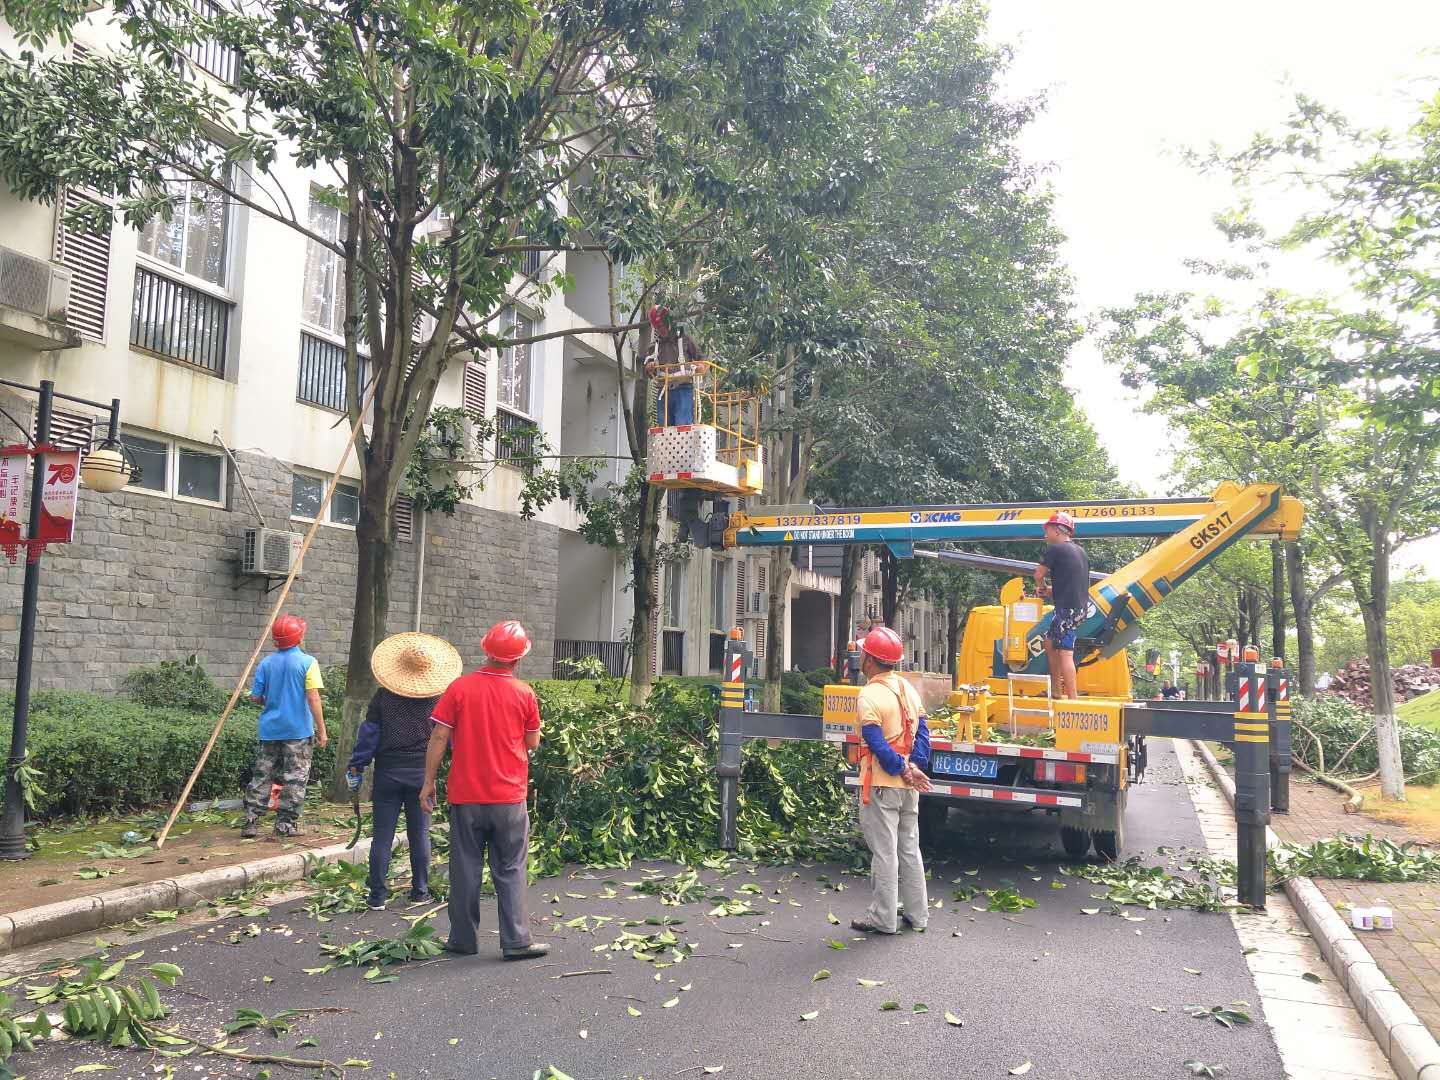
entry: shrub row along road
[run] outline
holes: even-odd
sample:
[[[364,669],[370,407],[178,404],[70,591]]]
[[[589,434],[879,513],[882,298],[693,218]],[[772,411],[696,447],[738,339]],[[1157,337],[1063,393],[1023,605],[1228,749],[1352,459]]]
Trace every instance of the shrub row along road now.
[[[295,903],[146,941],[144,963],[166,958],[184,969],[180,987],[204,999],[170,991],[176,1019],[191,1033],[210,1035],[237,1010],[343,1009],[305,1015],[281,1039],[248,1031],[231,1042],[251,1049],[371,1063],[366,1076],[525,1080],[551,1066],[574,1078],[704,1077],[706,1068],[735,1077],[840,1078],[929,1076],[1008,1077],[1013,1069],[1034,1078],[1188,1076],[1187,1059],[1226,1065],[1232,1080],[1277,1080],[1284,1074],[1230,919],[1193,911],[1134,911],[1130,922],[1091,896],[1103,887],[1061,873],[1056,830],[1043,822],[1019,821],[986,831],[953,813],[944,850],[933,855],[932,916],[928,934],[857,940],[847,923],[866,903],[866,880],[831,866],[703,868],[705,899],[675,907],[625,884],[675,874],[675,866],[584,872],[540,881],[531,890],[532,917],[556,950],[545,962],[502,963],[497,953],[385,969],[399,978],[377,985],[352,966],[307,975],[325,964],[319,945],[405,931],[404,910],[347,915],[320,926]],[[1129,850],[1154,854],[1160,845],[1204,848],[1196,819],[1171,750],[1155,746],[1150,780],[1132,793]],[[149,1054],[72,1044],[45,1048],[16,1066],[31,1077],[63,1076],[84,1062],[118,1064],[121,1075],[154,1076]],[[672,928],[686,958],[663,969],[612,946],[623,931],[657,934],[651,917],[685,920]],[[975,910],[986,897],[954,901],[952,878],[969,888],[1010,888],[1038,904],[1017,914]],[[1187,1004],[1222,1005],[1245,1001],[1257,1023],[1232,1029],[1186,1014]],[[172,1063],[186,1076],[255,1074],[205,1057]],[[759,914],[714,915],[720,895]]]

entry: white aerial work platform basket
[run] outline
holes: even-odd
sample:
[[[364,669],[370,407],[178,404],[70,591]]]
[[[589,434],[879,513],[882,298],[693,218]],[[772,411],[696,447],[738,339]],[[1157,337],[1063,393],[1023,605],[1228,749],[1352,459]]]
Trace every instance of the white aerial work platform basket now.
[[[758,426],[758,403],[753,395],[742,392],[719,392],[714,387],[724,370],[712,363],[704,360],[654,366],[660,424],[648,428],[647,479],[651,485],[669,489],[698,489],[738,496],[755,496],[763,491],[763,452],[756,437]],[[662,422],[671,393],[687,383],[693,386],[693,423],[667,425]]]

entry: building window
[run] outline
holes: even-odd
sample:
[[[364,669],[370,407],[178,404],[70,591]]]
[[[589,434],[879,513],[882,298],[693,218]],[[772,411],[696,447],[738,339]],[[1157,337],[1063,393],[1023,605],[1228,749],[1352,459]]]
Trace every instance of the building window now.
[[[683,627],[682,617],[683,613],[683,599],[686,563],[676,561],[667,566],[665,574],[663,602],[664,626],[679,628]]]
[[[228,344],[228,327],[233,301],[223,294],[227,276],[229,211],[226,198],[210,186],[171,174],[170,184],[176,198],[168,221],[158,214],[145,225],[139,239],[140,254],[190,279],[182,282],[142,264],[136,268],[130,344],[149,352],[194,365],[223,378]]]
[[[153,217],[141,232],[139,250],[150,258],[178,269],[191,276],[218,286],[225,286],[227,253],[228,205],[224,196],[209,185],[173,174],[169,184],[176,196],[168,222],[160,214]]]
[[[711,560],[711,629],[722,631],[727,630],[729,621],[728,588],[728,560],[716,557]]]
[[[344,278],[342,260],[338,253],[312,239],[307,239],[302,316],[304,321],[333,335],[340,335],[346,311]],[[344,241],[347,221],[338,208],[323,201],[320,190],[312,188],[310,193],[308,223],[311,231],[332,242]]]
[[[498,404],[520,415],[533,417],[533,367],[532,344],[522,344],[508,347],[500,352],[498,368],[498,385],[497,400]],[[534,324],[531,319],[512,311],[504,331],[510,337],[528,337],[534,333]]]
[[[328,480],[320,476],[295,471],[292,475],[292,518],[304,520],[314,520],[319,513]],[[353,528],[358,524],[360,500],[360,489],[357,483],[342,480],[337,486],[323,521],[328,524]]]
[[[141,476],[131,487],[157,495],[210,505],[225,505],[226,479],[225,459],[221,453],[189,445],[161,436],[139,434],[127,431],[122,433],[121,440],[141,468]]]

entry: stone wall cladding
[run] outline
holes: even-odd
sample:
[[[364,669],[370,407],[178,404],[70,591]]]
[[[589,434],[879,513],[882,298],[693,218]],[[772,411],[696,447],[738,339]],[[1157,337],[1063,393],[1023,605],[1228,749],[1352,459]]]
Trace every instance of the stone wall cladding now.
[[[238,574],[244,529],[258,524],[232,467],[227,484],[228,509],[184,502],[130,490],[109,496],[81,490],[74,544],[49,547],[42,562],[33,687],[114,691],[131,668],[195,654],[220,684],[234,683],[265,624],[274,596],[265,579]],[[536,643],[520,674],[533,678],[548,677],[552,660],[558,573],[559,529],[467,504],[452,517],[433,515],[428,524],[422,628],[453,641],[470,667],[480,660],[479,641],[490,624],[502,618],[520,618]],[[345,528],[321,526],[285,607],[304,616],[309,624],[306,648],[326,666],[346,662],[354,598],[355,535]],[[249,487],[269,527],[304,532],[309,523],[290,521],[291,471],[289,464],[254,453],[235,454]],[[0,684],[13,682],[24,566],[0,563]],[[391,589],[390,631],[412,629],[418,543],[396,543]],[[0,406],[23,424],[31,416],[31,401],[0,392]],[[14,423],[0,415],[0,444],[19,441]]]

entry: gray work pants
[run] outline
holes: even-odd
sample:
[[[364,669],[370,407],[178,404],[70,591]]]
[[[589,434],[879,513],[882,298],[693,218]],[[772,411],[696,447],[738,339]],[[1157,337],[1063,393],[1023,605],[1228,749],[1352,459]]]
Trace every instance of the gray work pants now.
[[[872,898],[866,917],[883,932],[894,933],[897,929],[898,903],[903,902],[905,912],[916,929],[925,927],[928,920],[928,901],[924,869],[919,846],[918,809],[920,794],[911,788],[875,786],[871,789],[869,805],[861,804],[859,818],[863,836],[872,854],[871,868]]]
[[[526,802],[510,804],[451,804],[449,811],[450,846],[449,851],[449,949],[462,953],[476,953],[478,945],[479,910],[483,867],[488,853],[491,878],[496,891],[501,949],[506,953],[531,946],[526,899],[529,819]]]

